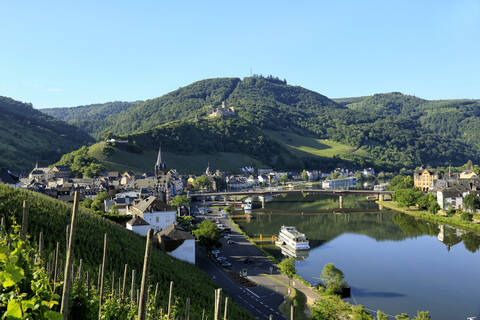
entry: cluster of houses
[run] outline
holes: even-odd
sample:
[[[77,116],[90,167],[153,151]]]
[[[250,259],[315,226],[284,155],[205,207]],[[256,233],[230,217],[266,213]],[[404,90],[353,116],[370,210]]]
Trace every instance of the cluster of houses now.
[[[420,167],[415,170],[413,178],[414,178],[414,187],[418,188],[424,192],[436,194],[438,204],[443,210],[447,210],[450,208],[460,210],[464,210],[463,201],[464,197],[470,193],[476,193],[480,194],[480,179],[473,170],[467,170],[457,173],[453,173],[449,170],[447,174],[443,175],[437,170],[429,168]]]

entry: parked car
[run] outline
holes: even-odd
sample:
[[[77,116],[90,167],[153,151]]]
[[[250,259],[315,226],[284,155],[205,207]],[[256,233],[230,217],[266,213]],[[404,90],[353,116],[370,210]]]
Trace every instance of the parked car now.
[[[231,240],[229,240],[228,239],[227,244],[231,245],[235,243]]]
[[[220,256],[215,259],[219,262],[222,262],[226,260],[227,260],[227,258],[222,256]]]
[[[210,251],[212,252],[210,253],[215,254],[219,254],[220,252],[220,250],[216,249]]]
[[[211,209],[207,209],[207,213],[212,213],[212,210]]]
[[[232,265],[230,262],[226,261],[225,260],[222,264],[222,266],[226,268],[230,268]]]
[[[247,264],[251,264],[253,261],[253,259],[251,258],[248,258],[244,259],[243,263]]]

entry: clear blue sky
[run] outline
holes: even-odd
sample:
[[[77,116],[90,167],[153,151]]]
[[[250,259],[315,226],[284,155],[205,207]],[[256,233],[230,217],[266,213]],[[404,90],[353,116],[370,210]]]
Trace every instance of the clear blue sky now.
[[[417,0],[341,1],[144,1],[64,1],[0,1],[0,95],[32,103],[37,107],[71,106],[117,100],[129,101],[156,97],[197,80],[215,77],[245,77],[252,73],[285,77],[290,84],[300,85],[331,97],[368,95],[379,92],[399,91],[431,99],[458,98],[480,98],[480,0],[449,0],[421,1]]]

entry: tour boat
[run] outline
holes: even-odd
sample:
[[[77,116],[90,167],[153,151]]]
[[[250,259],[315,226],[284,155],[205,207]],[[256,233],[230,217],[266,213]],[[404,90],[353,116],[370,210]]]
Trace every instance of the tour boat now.
[[[277,246],[285,245],[295,250],[310,250],[309,242],[306,238],[304,234],[297,231],[295,227],[291,226],[282,226],[277,241],[275,242]]]

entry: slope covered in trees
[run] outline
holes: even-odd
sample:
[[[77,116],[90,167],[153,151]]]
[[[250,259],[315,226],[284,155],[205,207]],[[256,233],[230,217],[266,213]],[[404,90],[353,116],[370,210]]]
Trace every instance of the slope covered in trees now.
[[[0,167],[5,167],[18,172],[24,172],[34,167],[36,160],[41,165],[45,165],[57,161],[64,153],[69,152],[85,144],[92,142],[93,140],[90,136],[76,127],[54,118],[34,109],[31,104],[24,103],[5,97],[0,97]]]
[[[101,104],[96,104],[67,108],[69,107],[61,108],[47,108],[41,109],[42,112],[73,125],[83,130],[98,139],[102,138],[105,133],[104,129],[109,126],[114,124],[119,113],[120,113],[141,103],[143,101],[127,102],[122,102],[117,101],[113,102],[109,102]]]
[[[337,154],[329,157],[338,160],[338,165],[343,165],[341,159],[348,160],[352,166],[372,165],[380,169],[394,171],[404,168],[410,169],[421,164],[434,166],[457,165],[465,163],[468,159],[479,160],[480,140],[480,102],[476,100],[453,100],[431,101],[395,92],[364,97],[345,98],[332,100],[320,94],[301,87],[288,85],[286,81],[271,77],[254,76],[242,79],[236,78],[219,78],[199,81],[155,99],[148,100],[111,115],[87,129],[98,139],[108,133],[118,135],[152,135],[158,126],[167,125],[158,130],[164,132],[169,128],[179,133],[187,127],[195,127],[192,122],[176,123],[168,127],[167,122],[204,119],[225,100],[226,105],[235,109],[234,119],[249,124],[257,138],[280,137],[279,131],[300,136],[337,142],[352,148],[350,154]],[[311,149],[313,142],[306,146],[295,144],[295,150],[308,150],[299,162],[296,156],[290,157],[297,167],[315,168],[320,160],[325,168],[332,163],[319,152]],[[176,134],[176,147],[192,154],[199,150],[188,141],[193,135],[188,133]],[[227,139],[214,139],[212,150],[232,148],[224,143],[244,145],[240,134]],[[266,153],[280,146],[287,150],[292,149],[291,144],[281,139],[267,139],[263,145]],[[219,126],[225,126],[226,120],[216,118]],[[82,120],[80,114],[75,121],[89,122],[88,117]],[[263,161],[267,165],[275,166],[277,162]],[[250,154],[241,147],[240,152]],[[283,156],[283,149],[276,149]],[[208,142],[201,141],[202,147]]]

